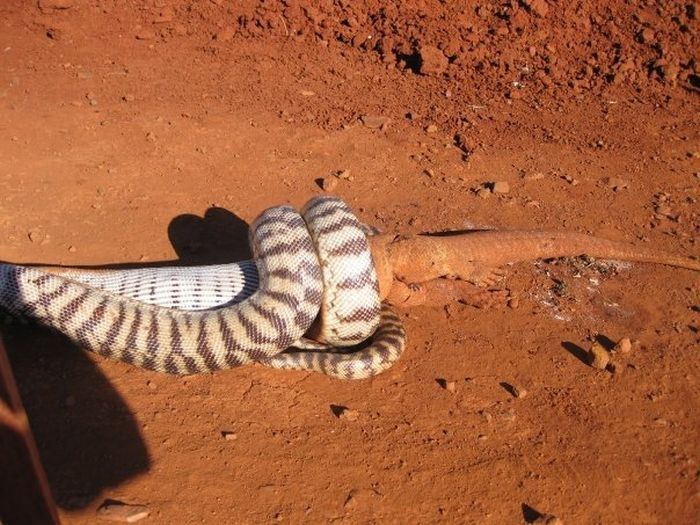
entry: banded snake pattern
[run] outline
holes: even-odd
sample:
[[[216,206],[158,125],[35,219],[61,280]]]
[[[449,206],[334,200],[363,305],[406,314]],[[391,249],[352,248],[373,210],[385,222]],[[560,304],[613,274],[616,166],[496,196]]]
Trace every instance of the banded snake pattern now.
[[[399,318],[388,306],[380,304],[377,278],[364,227],[341,199],[325,196],[311,199],[299,213],[289,206],[277,206],[264,211],[250,226],[250,242],[254,260],[222,265],[111,270],[58,269],[0,263],[0,306],[13,314],[29,318],[66,335],[80,347],[139,367],[179,375],[209,372],[255,362],[279,369],[312,370],[343,379],[362,379],[386,370],[398,359],[405,347],[405,331]]]

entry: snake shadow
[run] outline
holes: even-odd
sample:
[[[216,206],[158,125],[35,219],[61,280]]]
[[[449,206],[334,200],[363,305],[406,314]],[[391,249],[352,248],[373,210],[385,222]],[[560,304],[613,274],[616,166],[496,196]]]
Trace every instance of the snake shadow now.
[[[3,333],[8,354],[43,465],[57,505],[69,511],[86,507],[98,497],[103,490],[113,488],[134,476],[147,472],[152,464],[137,421],[124,400],[89,357],[61,335],[31,324],[5,327]]]
[[[2,328],[7,350],[41,458],[57,504],[67,510],[86,508],[101,495],[134,477],[149,472],[151,460],[137,420],[125,400],[114,388],[89,356],[61,335],[32,324],[26,325],[13,324]],[[178,215],[170,221],[167,234],[177,256],[176,260],[143,263],[108,264],[90,268],[121,269],[138,267],[222,264],[250,258],[247,223],[228,210],[212,207],[201,217],[190,214]]]

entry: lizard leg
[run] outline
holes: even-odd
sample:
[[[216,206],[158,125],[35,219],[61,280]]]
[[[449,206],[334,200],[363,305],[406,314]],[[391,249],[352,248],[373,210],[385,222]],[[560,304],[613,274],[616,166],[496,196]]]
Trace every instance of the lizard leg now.
[[[468,273],[464,274],[460,273],[456,274],[450,274],[449,277],[456,278],[472,283],[475,285],[485,287],[491,287],[496,285],[506,274],[506,270],[501,267],[495,267],[473,264]]]

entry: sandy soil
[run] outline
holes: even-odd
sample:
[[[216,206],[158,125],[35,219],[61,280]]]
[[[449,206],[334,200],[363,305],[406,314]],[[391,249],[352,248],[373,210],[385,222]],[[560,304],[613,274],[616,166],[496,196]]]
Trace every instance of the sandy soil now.
[[[561,229],[591,233],[699,256],[700,130],[698,126],[697,2],[560,2],[536,0],[472,3],[413,0],[409,2],[302,2],[117,0],[10,0],[0,4],[0,255],[6,261],[79,265],[158,262],[211,263],[246,258],[246,226],[264,207],[287,202],[297,206],[322,191],[317,181],[348,169],[353,180],[339,179],[334,192],[348,200],[362,219],[386,231],[417,232],[477,227]],[[96,523],[96,510],[105,499],[146,504],[152,514],[143,523],[222,523],[245,522],[520,523],[550,512],[568,523],[692,523],[700,514],[700,280],[694,272],[651,265],[585,265],[569,262],[518,264],[500,286],[518,299],[510,305],[479,310],[462,304],[403,311],[410,340],[406,354],[392,370],[369,381],[343,382],[315,374],[278,372],[256,366],[189,378],[168,377],[88,355],[56,335],[32,326],[4,328],[5,340],[64,523]],[[590,368],[581,355],[596,337],[606,343],[626,336],[636,341],[631,352],[614,356],[615,373]],[[492,182],[508,182],[508,193],[478,191]],[[357,418],[336,418],[336,406],[348,407]],[[508,384],[528,391],[516,398]]]

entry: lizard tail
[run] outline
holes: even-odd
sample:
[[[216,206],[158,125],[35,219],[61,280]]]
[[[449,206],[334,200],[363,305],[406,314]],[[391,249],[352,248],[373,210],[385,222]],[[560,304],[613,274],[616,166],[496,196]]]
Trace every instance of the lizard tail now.
[[[625,242],[615,241],[580,233],[549,231],[487,231],[461,236],[465,241],[474,234],[473,241],[481,244],[484,240],[490,244],[488,252],[496,254],[490,262],[495,264],[511,262],[520,262],[538,259],[587,255],[601,259],[660,264],[700,271],[700,260],[688,257],[680,256],[652,248],[633,245]],[[460,237],[453,237],[454,241]]]
[[[579,233],[548,231],[496,231],[467,232],[445,235],[424,235],[401,237],[387,244],[386,252],[395,276],[404,282],[411,283],[423,282],[447,275],[455,276],[468,280],[485,268],[499,267],[506,264],[553,258],[586,255],[601,259],[662,264],[700,271],[700,260],[676,255],[652,248],[636,246],[624,242],[614,241]]]

